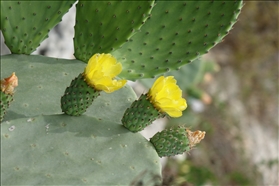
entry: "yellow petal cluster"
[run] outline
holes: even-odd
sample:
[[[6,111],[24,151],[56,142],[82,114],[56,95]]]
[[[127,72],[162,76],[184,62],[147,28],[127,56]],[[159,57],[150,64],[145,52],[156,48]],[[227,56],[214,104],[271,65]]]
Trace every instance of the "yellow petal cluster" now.
[[[122,69],[122,67],[121,63],[118,63],[116,59],[110,54],[95,54],[89,59],[88,64],[85,69],[84,71],[84,75],[87,83],[91,86],[98,90],[103,91],[107,92],[105,93],[110,93],[117,90],[121,88],[126,84],[127,80],[118,80],[114,79],[117,75],[121,73]]]
[[[177,86],[176,81],[173,76],[170,76],[166,77],[162,76],[157,79],[148,93],[149,98],[152,103],[159,111],[167,113],[169,116],[174,117],[178,117],[182,116],[182,111],[186,109],[187,107],[186,99],[182,98],[182,90]]]

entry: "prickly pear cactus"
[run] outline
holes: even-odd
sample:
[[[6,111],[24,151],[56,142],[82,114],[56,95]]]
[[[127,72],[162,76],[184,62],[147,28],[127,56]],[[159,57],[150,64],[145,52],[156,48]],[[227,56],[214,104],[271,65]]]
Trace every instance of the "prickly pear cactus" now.
[[[159,156],[163,156],[158,149],[156,140],[149,142],[138,134],[132,133],[121,125],[121,119],[125,111],[136,98],[134,91],[128,85],[112,94],[101,92],[83,116],[75,117],[63,115],[61,109],[60,100],[68,84],[80,73],[84,70],[85,64],[92,55],[96,53],[110,52],[122,64],[123,68],[120,78],[132,80],[143,78],[153,77],[179,67],[194,60],[222,40],[234,24],[242,6],[242,1],[187,1],[183,2],[159,1],[137,1],[133,2],[117,1],[106,2],[102,1],[80,1],[77,5],[74,45],[76,60],[58,59],[40,56],[20,55],[15,54],[30,54],[47,37],[48,31],[57,24],[75,1],[45,1],[1,1],[1,28],[6,44],[13,54],[1,57],[1,78],[7,76],[12,72],[16,72],[20,80],[20,84],[15,95],[15,100],[1,124],[2,185],[38,185],[42,184],[55,185],[127,185],[137,183],[138,176],[148,172],[142,183],[147,183],[154,175],[160,178],[160,169]]]
[[[0,166],[7,171],[2,172],[2,183],[15,185],[22,184],[33,184],[37,185],[42,184],[46,184],[109,185],[115,184],[124,185],[129,184],[138,175],[147,170],[152,175],[158,175],[160,178],[160,165],[158,157],[155,150],[151,144],[139,134],[134,134],[120,125],[120,120],[126,108],[136,99],[136,95],[128,85],[113,94],[107,94],[103,92],[94,102],[92,106],[88,109],[84,116],[76,117],[61,115],[60,102],[60,98],[64,91],[70,79],[75,77],[77,69],[84,69],[85,63],[78,61],[49,58],[41,56],[13,55],[7,55],[2,58],[1,63],[1,67],[8,71],[12,71],[18,69],[17,74],[20,78],[20,84],[15,95],[17,101],[13,103],[1,125],[2,154],[6,162]],[[39,116],[47,112],[56,114],[57,115]],[[48,76],[42,72],[46,70],[53,73]],[[149,180],[151,176],[146,176],[143,180]],[[30,171],[31,164],[36,166]],[[46,77],[51,84],[45,82]],[[120,171],[123,178],[119,179]],[[78,173],[72,171],[78,169]],[[114,158],[117,153],[117,160]],[[149,169],[150,164],[154,165]],[[14,161],[15,157],[19,161]],[[128,157],[132,158],[127,161]],[[9,177],[13,174],[13,178]]]
[[[2,182],[3,185],[82,185],[126,185],[133,181],[135,177],[145,171],[150,172],[144,179],[149,180],[152,174],[161,176],[160,170],[161,166],[157,153],[152,145],[144,138],[139,134],[132,133],[120,125],[114,123],[109,121],[101,121],[95,118],[87,116],[74,117],[63,115],[51,115],[28,118],[22,118],[2,123],[1,128],[1,140],[2,144],[1,149],[2,162],[1,166]]]

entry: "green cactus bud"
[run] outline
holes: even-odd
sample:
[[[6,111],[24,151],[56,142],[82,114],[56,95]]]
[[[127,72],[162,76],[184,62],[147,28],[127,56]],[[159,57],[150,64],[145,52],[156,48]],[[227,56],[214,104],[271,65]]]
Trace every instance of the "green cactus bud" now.
[[[2,79],[0,83],[1,87],[0,94],[0,123],[3,119],[5,114],[6,114],[6,110],[8,109],[10,104],[13,100],[14,89],[17,85],[18,87],[18,79],[14,72],[10,77]]]
[[[83,74],[81,74],[71,82],[70,86],[66,88],[65,92],[61,99],[61,106],[62,110],[65,114],[74,116],[78,116],[85,112],[87,108],[91,105],[94,99],[100,95],[100,91],[97,90],[93,87],[89,86],[86,82],[84,77]]]
[[[199,131],[192,132],[183,126],[178,126],[178,127],[167,129],[164,130],[155,134],[150,140],[150,141],[154,146],[157,152],[160,157],[167,156],[172,156],[186,152],[190,151],[193,147],[203,139],[205,135],[205,132]]]
[[[142,94],[138,100],[134,101],[130,107],[126,110],[122,119],[123,126],[133,132],[137,132],[142,130],[149,125],[155,120],[157,119],[165,116],[165,114],[156,109],[149,99],[147,94]]]

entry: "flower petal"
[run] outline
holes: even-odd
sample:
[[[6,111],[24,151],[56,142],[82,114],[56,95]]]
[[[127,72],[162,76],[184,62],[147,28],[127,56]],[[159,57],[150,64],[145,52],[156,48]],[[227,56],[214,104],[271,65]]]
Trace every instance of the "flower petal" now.
[[[150,95],[156,96],[157,93],[163,88],[164,84],[164,76],[160,76],[154,83],[151,89],[150,90]]]
[[[148,94],[149,97],[151,102],[153,103],[155,107],[161,111],[166,113],[172,117],[179,117],[182,115],[182,111],[186,109],[187,107],[186,99],[182,98],[182,90],[177,86],[176,81],[173,76],[169,76],[167,77],[161,76],[155,81]]]
[[[96,82],[95,88],[99,90],[102,90],[106,92],[106,93],[110,93],[117,90],[121,88],[126,84],[127,80],[111,80],[111,78],[107,77],[105,77],[97,81]]]

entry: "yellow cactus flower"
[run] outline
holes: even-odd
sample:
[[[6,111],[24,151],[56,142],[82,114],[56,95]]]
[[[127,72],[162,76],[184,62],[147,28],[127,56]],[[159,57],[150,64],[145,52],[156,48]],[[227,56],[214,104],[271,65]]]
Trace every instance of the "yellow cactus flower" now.
[[[89,60],[88,64],[85,69],[84,74],[86,81],[89,85],[94,87],[95,89],[105,91],[106,93],[110,93],[117,90],[121,88],[126,84],[127,80],[119,80],[113,79],[122,71],[122,67],[121,63],[118,63],[116,59],[110,54],[94,54]]]
[[[182,98],[182,90],[177,86],[176,81],[173,76],[167,76],[169,77],[160,76],[155,82],[150,90],[149,89],[148,96],[149,98],[152,103],[159,111],[167,113],[169,116],[174,117],[178,117],[182,116],[182,111],[186,109],[187,107],[186,99]]]

